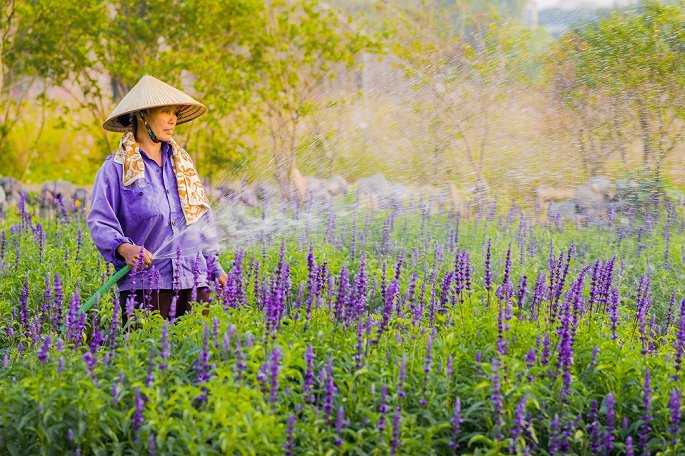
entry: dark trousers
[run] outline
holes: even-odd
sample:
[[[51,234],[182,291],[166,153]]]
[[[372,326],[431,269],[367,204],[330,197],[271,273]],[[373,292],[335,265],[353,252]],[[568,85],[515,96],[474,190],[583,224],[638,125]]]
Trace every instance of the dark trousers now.
[[[184,289],[178,290],[178,297],[176,301],[176,306],[175,315],[170,315],[172,301],[174,297],[174,291],[169,289],[163,289],[158,292],[155,290],[137,290],[123,291],[119,293],[119,302],[121,310],[121,317],[122,325],[125,325],[128,319],[126,308],[127,301],[132,293],[135,300],[134,307],[138,309],[148,309],[152,311],[158,311],[164,319],[169,319],[183,315],[189,312],[191,308],[190,301],[192,294],[192,289]],[[203,303],[210,303],[209,288],[200,286],[197,290],[196,302]],[[202,313],[207,316],[208,312],[207,305],[205,304]]]

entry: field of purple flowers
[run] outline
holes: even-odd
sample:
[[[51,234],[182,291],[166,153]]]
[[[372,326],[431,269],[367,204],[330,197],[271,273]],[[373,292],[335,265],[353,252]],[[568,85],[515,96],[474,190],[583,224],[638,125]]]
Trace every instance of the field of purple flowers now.
[[[44,217],[24,202],[0,211],[0,454],[602,454],[683,454],[682,358],[685,345],[685,301],[682,288],[685,219],[671,203],[654,213],[610,214],[602,223],[579,227],[555,221],[539,222],[515,209],[491,209],[466,219],[453,209],[418,203],[378,212],[326,213],[321,227],[294,231],[287,236],[268,236],[256,245],[233,246],[221,256],[230,278],[226,288],[216,288],[208,317],[197,311],[171,323],[146,310],[136,311],[137,330],[122,331],[120,314],[108,292],[86,316],[77,309],[114,272],[102,262],[89,237],[82,212],[68,214],[60,208]]]

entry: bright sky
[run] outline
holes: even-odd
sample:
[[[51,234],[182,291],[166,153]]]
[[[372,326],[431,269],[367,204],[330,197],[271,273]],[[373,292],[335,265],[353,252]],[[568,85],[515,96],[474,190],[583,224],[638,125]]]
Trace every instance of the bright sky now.
[[[571,8],[582,7],[588,7],[593,8],[617,6],[622,6],[637,3],[637,0],[536,0],[540,9],[551,7]]]

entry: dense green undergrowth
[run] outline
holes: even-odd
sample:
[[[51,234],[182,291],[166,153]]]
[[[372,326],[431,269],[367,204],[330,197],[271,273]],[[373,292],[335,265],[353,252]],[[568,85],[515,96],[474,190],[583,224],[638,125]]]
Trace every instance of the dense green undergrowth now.
[[[523,454],[681,454],[683,433],[680,368],[685,334],[682,299],[683,220],[673,207],[652,221],[624,215],[588,228],[534,220],[515,211],[468,220],[451,211],[398,209],[349,218],[332,216],[318,227],[263,239],[260,244],[228,245],[221,262],[229,272],[229,288],[216,290],[207,317],[197,309],[170,325],[156,313],[137,311],[137,329],[128,332],[112,324],[113,292],[104,295],[81,330],[59,332],[59,322],[69,321],[68,310],[93,294],[110,273],[91,242],[81,214],[32,216],[30,206],[23,217],[16,208],[5,208],[0,223],[2,242],[0,267],[0,452],[10,454]],[[62,304],[58,305],[56,282],[61,283]]]

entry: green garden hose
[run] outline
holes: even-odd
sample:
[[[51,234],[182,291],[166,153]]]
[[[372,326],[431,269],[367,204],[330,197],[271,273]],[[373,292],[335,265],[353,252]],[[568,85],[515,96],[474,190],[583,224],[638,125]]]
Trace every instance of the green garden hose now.
[[[104,283],[97,292],[82,305],[79,309],[79,313],[84,313],[88,311],[94,304],[98,298],[110,288],[127,273],[131,270],[131,266],[127,265],[119,270]],[[64,323],[61,328],[61,331],[63,334],[66,330],[66,323]]]
[[[127,265],[118,271],[106,281],[98,291],[80,307],[80,312],[83,313],[87,312],[94,304],[96,300],[117,282],[127,273],[131,270],[131,266]]]

